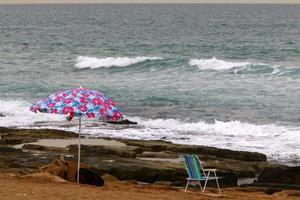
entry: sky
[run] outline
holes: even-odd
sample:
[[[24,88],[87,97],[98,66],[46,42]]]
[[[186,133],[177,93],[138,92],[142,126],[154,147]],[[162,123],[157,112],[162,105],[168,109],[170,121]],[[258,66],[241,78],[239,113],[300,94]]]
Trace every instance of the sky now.
[[[283,3],[295,3],[300,4],[300,0],[0,0],[0,4],[8,4],[29,3],[268,3],[272,4]]]

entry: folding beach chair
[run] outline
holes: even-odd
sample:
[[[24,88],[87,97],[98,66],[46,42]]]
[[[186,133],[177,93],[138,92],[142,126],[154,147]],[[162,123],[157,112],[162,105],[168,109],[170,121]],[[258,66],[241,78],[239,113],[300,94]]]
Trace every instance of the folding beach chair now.
[[[219,185],[218,180],[219,179],[216,174],[216,169],[204,169],[202,163],[196,155],[184,155],[183,157],[185,166],[188,173],[187,183],[184,191],[186,192],[187,189],[190,182],[195,182],[198,184],[199,184],[201,191],[204,192],[206,188],[207,182],[210,180],[215,180],[220,194],[221,192]],[[202,189],[201,181],[205,181],[203,188]],[[210,176],[211,174],[212,172],[214,176]]]

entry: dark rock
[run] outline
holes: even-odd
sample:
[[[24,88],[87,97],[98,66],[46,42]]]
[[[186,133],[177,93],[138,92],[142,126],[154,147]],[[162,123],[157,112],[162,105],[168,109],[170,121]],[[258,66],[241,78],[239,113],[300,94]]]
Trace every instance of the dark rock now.
[[[65,152],[65,149],[63,148],[52,147],[48,147],[40,145],[32,144],[24,144],[22,148],[22,149],[31,150],[41,151],[54,152],[61,152],[61,153]]]
[[[248,162],[244,161],[244,162],[231,159],[225,159],[216,158],[212,159],[204,160],[204,167],[207,168],[214,168],[219,170],[219,173],[224,171],[225,172],[236,175],[236,176],[244,178],[252,177],[256,177],[260,172],[264,168],[265,164],[264,162]],[[202,159],[201,156],[200,159]]]
[[[270,183],[283,184],[287,185],[288,184],[295,185],[299,185],[300,188],[300,166],[295,167],[279,166],[269,166],[265,168],[264,169],[258,178],[257,183]]]
[[[144,151],[151,151],[156,152],[165,151],[168,145],[173,145],[173,143],[164,141],[150,140],[145,141],[143,140],[133,140],[121,139],[120,141],[128,145],[133,146],[137,146],[141,147]]]
[[[175,153],[173,152],[151,152],[145,151],[139,154],[137,154],[137,157],[146,158],[165,158],[172,159],[180,157]]]
[[[116,177],[120,180],[135,180],[143,182],[151,183],[159,181],[178,182],[182,183],[179,185],[183,186],[188,175],[183,164],[184,163],[176,163],[164,161],[159,161],[145,160],[125,158],[115,157],[107,157],[107,161],[105,158],[93,157],[95,158],[82,158],[85,162],[94,167],[112,175]],[[220,173],[221,177],[220,181],[220,185],[225,186],[237,186],[237,178],[235,175],[222,172],[224,173]]]
[[[0,127],[0,133],[1,137],[0,143],[3,144],[7,144],[2,142],[1,141],[7,141],[11,143],[9,144],[19,144],[36,141],[38,139],[52,139],[50,138],[56,139],[60,139],[73,138],[79,136],[75,133],[61,130],[47,129],[15,129]]]
[[[237,182],[238,178],[237,176],[233,174],[229,174],[221,176],[220,176],[217,174],[219,177],[219,181],[220,187],[224,188],[225,187],[235,187],[237,186]],[[215,185],[214,181],[209,181],[208,186],[211,186],[216,187],[216,183]]]
[[[202,146],[192,145],[186,145],[174,144],[170,142],[160,141],[152,141],[130,140],[120,140],[128,145],[141,147],[145,151],[152,151],[156,152],[163,151],[169,151],[182,154],[196,154],[200,156],[204,157],[208,155],[210,156],[214,156],[222,158],[227,158],[244,161],[253,161],[264,162],[267,160],[266,155],[260,153],[243,151],[234,151],[225,149],[221,149],[213,147]]]
[[[269,195],[271,195],[277,192],[282,191],[281,189],[275,188],[265,187],[261,187],[246,185],[241,186],[238,190],[244,192],[252,193],[253,192],[261,192],[265,193]]]
[[[157,185],[172,186],[170,185],[175,186],[181,186],[182,184],[182,182],[177,183],[180,185],[176,185],[177,182],[163,181],[157,181],[153,183]]]
[[[127,158],[135,158],[136,156],[136,151],[135,153],[136,148],[134,147],[127,146],[123,147],[113,147],[105,146],[87,145],[81,145],[81,153],[84,157],[84,155],[91,156],[110,155],[114,155]],[[67,148],[70,153],[76,154],[78,150],[78,146],[76,145],[69,145]]]
[[[119,121],[107,121],[107,123],[114,124],[130,125],[137,125],[137,122],[134,122],[127,119]]]
[[[202,155],[211,155],[222,158],[228,158],[236,160],[247,161],[266,161],[267,159],[265,155],[260,153],[243,151],[234,151],[225,149],[221,149],[213,147],[202,146],[188,145],[172,145],[166,148],[166,150],[167,150],[180,153],[197,154],[201,156]]]
[[[171,182],[170,185],[171,186],[179,187],[183,187],[186,183],[187,182],[179,181],[173,181],[175,182]]]
[[[268,188],[270,190],[277,192],[277,191],[286,190],[300,190],[300,185],[293,184],[279,183],[265,183],[255,182],[255,183],[248,185],[243,185],[246,187],[250,186],[263,187]]]
[[[45,154],[39,155],[28,152],[23,151],[22,149],[18,149],[7,147],[0,146],[0,170],[4,172],[12,172],[16,173],[25,174],[37,172],[39,166],[46,164],[50,162],[54,159],[55,155],[55,154],[48,152]]]
[[[91,166],[93,166],[98,169],[110,174],[116,177],[120,180],[135,180],[145,182],[152,183],[156,181],[175,181],[182,179],[186,176],[186,172],[182,165],[176,163],[164,162],[153,161],[143,160],[137,159],[108,156],[109,157],[97,157],[81,158]]]
[[[0,144],[11,145],[15,145],[25,143],[35,142],[36,140],[37,139],[25,138],[5,138],[0,140]]]
[[[91,170],[87,168],[80,168],[79,171],[80,172],[79,175],[79,182],[82,184],[86,184],[100,186],[104,185],[104,181],[99,175],[95,173]],[[77,179],[77,174],[76,177]]]
[[[163,141],[144,141],[119,139],[118,141],[125,143],[128,146],[103,146],[81,145],[81,156],[82,162],[87,163],[98,175],[102,175],[106,173],[116,177],[120,180],[134,180],[151,183],[161,181],[184,186],[186,182],[187,173],[183,164],[178,157],[183,154],[197,154],[204,163],[204,168],[217,168],[217,174],[220,178],[220,183],[221,187],[228,186],[236,186],[238,177],[255,177],[260,173],[267,163],[265,155],[256,153],[213,148],[213,147],[181,145]],[[59,154],[66,154],[71,156],[73,161],[77,156],[77,145],[70,145],[66,149],[47,147],[39,145],[25,144],[22,149],[14,149],[0,146],[0,169],[9,172],[18,172],[24,174],[36,171],[38,167],[50,163]],[[26,129],[16,129],[0,128],[1,144],[18,144],[26,142],[32,142],[39,139],[50,139],[77,138],[77,134],[72,132],[43,129],[38,130]],[[209,181],[210,186],[215,186],[215,181]]]

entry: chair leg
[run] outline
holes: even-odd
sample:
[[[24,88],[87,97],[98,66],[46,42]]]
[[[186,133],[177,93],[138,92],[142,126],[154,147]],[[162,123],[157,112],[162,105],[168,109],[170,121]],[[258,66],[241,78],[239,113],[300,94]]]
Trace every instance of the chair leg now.
[[[189,180],[188,180],[184,191],[185,193],[187,189],[189,184]]]
[[[203,193],[205,191],[208,180],[209,179],[210,171],[209,171],[206,177],[205,183],[202,191]]]
[[[202,185],[200,179],[199,182],[200,189],[202,192]]]
[[[215,179],[216,177],[216,182],[218,189],[219,193],[221,193],[220,187],[218,181],[218,179],[216,175],[216,172],[214,170]]]

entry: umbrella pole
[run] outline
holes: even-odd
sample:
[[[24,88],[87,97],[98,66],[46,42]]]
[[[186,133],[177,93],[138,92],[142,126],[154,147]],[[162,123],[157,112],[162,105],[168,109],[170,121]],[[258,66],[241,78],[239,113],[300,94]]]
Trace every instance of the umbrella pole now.
[[[77,182],[79,185],[79,181],[80,167],[80,156],[81,144],[81,140],[80,142],[81,138],[81,116],[79,119],[79,127],[78,142],[78,156],[77,171]]]

